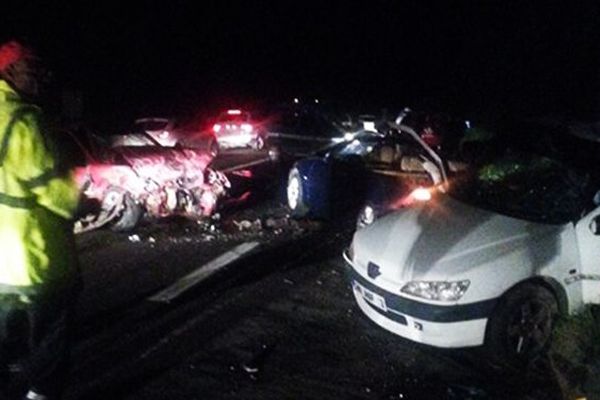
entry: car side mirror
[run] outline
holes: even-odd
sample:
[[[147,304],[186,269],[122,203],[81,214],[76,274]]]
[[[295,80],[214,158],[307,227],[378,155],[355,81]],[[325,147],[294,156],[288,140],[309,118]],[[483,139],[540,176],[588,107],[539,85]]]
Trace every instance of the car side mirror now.
[[[593,198],[593,202],[595,206],[600,206],[600,190],[596,192]]]
[[[591,232],[595,235],[600,235],[600,215],[597,215],[590,221],[589,228]]]

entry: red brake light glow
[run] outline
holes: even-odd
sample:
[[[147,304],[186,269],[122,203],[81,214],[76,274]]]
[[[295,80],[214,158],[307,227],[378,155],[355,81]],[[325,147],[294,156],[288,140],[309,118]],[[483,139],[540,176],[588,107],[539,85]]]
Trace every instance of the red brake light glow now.
[[[230,115],[241,115],[241,110],[237,109],[231,109],[227,111],[227,114]]]
[[[213,126],[213,130],[216,134],[217,133],[221,130],[221,125],[219,124],[214,124]]]

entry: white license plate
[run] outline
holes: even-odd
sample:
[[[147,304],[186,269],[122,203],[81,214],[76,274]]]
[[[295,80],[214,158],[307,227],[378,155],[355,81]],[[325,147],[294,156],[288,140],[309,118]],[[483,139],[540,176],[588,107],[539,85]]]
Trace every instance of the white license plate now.
[[[378,308],[384,311],[387,311],[386,303],[384,298],[361,285],[358,282],[354,281],[354,289],[368,302]]]

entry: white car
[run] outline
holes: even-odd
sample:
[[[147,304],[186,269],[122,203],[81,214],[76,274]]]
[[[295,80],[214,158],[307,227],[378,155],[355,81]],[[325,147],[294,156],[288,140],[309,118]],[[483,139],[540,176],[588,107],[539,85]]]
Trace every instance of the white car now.
[[[594,178],[595,168],[584,169],[558,158],[539,156],[534,152],[506,151],[493,162],[477,170],[473,177],[463,182],[450,182],[448,193],[435,193],[429,201],[389,214],[355,232],[351,245],[344,254],[355,298],[363,313],[381,327],[410,340],[438,347],[453,348],[485,345],[494,359],[508,363],[523,363],[540,354],[549,343],[553,323],[558,312],[574,313],[587,303],[600,304],[600,180]],[[584,154],[578,152],[576,161],[582,161]]]
[[[247,147],[259,150],[263,148],[265,144],[264,134],[261,129],[260,124],[253,120],[249,112],[244,111],[237,109],[230,109],[225,112],[222,112],[217,119],[217,121],[213,126],[213,132],[219,147],[227,149],[230,148],[242,148]]]

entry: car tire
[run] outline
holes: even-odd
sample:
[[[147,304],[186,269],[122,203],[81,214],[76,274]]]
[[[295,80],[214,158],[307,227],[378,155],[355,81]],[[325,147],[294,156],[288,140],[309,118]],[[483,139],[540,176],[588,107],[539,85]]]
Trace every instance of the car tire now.
[[[558,305],[555,296],[545,287],[531,283],[527,283],[516,287],[502,297],[488,322],[485,341],[485,350],[492,362],[501,366],[521,369],[528,366],[535,359],[544,354],[550,344],[553,326],[558,314]]]
[[[208,148],[209,154],[214,158],[215,158],[219,155],[220,149],[220,147],[217,140],[216,139],[212,139],[209,143]]]
[[[299,172],[296,168],[292,168],[289,174],[286,189],[286,196],[287,204],[291,212],[291,216],[297,218],[307,217],[309,210],[309,206],[305,203],[301,176]]]
[[[129,231],[135,228],[141,219],[144,213],[144,211],[141,205],[137,203],[129,193],[114,189],[109,189],[109,191],[105,194],[104,199],[114,196],[121,200],[117,200],[121,203],[121,210],[110,224],[110,230],[117,232],[124,232]],[[103,202],[102,208],[114,207],[116,205],[107,205],[106,202]]]
[[[265,141],[262,135],[258,135],[256,139],[254,140],[252,148],[256,150],[261,150],[263,149],[265,145]]]

